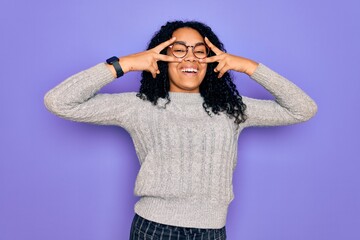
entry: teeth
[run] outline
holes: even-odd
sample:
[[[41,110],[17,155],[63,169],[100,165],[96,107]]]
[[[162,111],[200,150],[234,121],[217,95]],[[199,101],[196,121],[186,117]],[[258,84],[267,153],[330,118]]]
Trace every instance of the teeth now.
[[[196,73],[199,71],[197,69],[191,68],[185,68],[180,71],[185,72],[187,72],[192,73],[192,72]]]

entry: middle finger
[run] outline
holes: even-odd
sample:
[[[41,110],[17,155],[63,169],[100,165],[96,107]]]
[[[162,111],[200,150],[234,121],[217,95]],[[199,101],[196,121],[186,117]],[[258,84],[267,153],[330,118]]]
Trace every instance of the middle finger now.
[[[216,55],[221,55],[219,54],[224,53],[212,43],[210,41],[207,37],[205,37],[205,41],[206,43],[210,48]]]
[[[159,53],[164,49],[170,45],[175,42],[176,38],[177,37],[174,37],[166,41],[161,43],[155,47],[153,49],[158,53]]]

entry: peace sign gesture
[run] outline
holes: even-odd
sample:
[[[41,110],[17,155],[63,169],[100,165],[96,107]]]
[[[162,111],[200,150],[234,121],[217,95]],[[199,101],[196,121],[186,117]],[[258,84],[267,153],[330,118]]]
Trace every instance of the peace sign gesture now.
[[[249,59],[229,54],[222,51],[212,44],[207,37],[205,37],[205,41],[206,43],[209,47],[216,55],[214,56],[198,60],[201,62],[207,63],[218,62],[217,66],[214,70],[215,72],[219,72],[218,78],[221,78],[224,74],[226,72],[229,70],[233,70],[238,72],[242,72],[247,74],[250,76],[254,72],[258,65],[256,62]]]
[[[131,71],[149,71],[155,79],[157,74],[161,73],[158,68],[157,61],[174,62],[179,62],[183,59],[179,59],[173,56],[163,55],[165,54],[160,54],[161,51],[170,45],[177,39],[174,37],[160,44],[153,48],[146,51],[122,57],[121,56],[119,61],[124,73]],[[115,71],[112,66],[108,66],[111,67],[115,77],[116,75]]]

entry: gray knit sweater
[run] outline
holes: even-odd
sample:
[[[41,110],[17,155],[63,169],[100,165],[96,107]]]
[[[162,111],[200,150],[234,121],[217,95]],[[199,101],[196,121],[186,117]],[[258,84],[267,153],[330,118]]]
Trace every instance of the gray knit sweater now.
[[[266,89],[274,96],[275,100],[261,100],[243,97],[243,101],[247,106],[246,114],[248,118],[237,130],[234,120],[224,114],[208,116],[202,105],[203,99],[199,93],[189,93],[169,92],[171,101],[164,109],[165,99],[161,98],[157,107],[137,97],[135,92],[112,94],[101,94],[97,93],[103,86],[113,81],[113,76],[103,62],[95,66],[70,77],[48,92],[45,96],[45,104],[48,110],[61,117],[75,121],[106,125],[115,125],[124,128],[132,138],[141,167],[137,175],[134,192],[140,199],[135,205],[135,212],[146,219],[165,224],[185,227],[206,228],[220,228],[225,225],[228,207],[234,197],[232,181],[233,172],[237,161],[237,147],[239,134],[244,127],[286,125],[306,121],[316,114],[317,107],[314,101],[300,89],[288,80],[261,64],[257,68],[251,77]]]

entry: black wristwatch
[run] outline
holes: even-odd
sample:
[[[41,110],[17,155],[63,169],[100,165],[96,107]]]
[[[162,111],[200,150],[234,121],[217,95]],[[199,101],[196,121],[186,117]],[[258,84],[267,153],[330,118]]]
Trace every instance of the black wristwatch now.
[[[115,56],[112,57],[106,60],[107,63],[114,66],[117,76],[117,78],[118,78],[124,75],[124,73],[119,63],[119,58]]]

